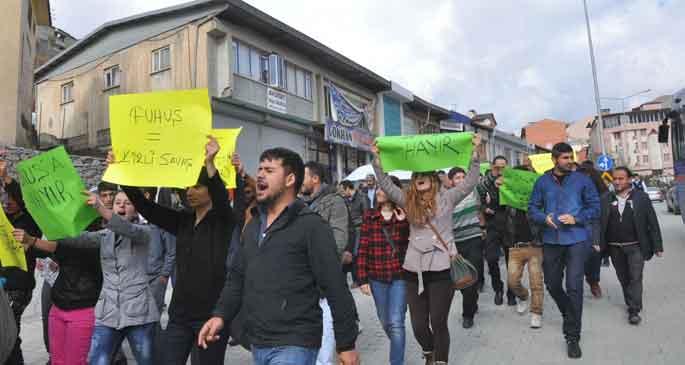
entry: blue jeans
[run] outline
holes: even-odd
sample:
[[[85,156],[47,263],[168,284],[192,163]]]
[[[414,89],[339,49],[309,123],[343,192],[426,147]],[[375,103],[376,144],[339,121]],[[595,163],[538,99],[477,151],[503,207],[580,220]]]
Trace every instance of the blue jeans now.
[[[254,365],[315,365],[318,353],[318,348],[309,348],[294,346],[266,347],[262,347],[252,346],[252,352]]]
[[[394,280],[391,282],[386,282],[370,280],[370,285],[375,304],[378,317],[386,334],[390,340],[390,365],[400,365],[404,364],[405,347],[406,336],[405,331],[405,318],[407,306],[406,299],[406,282],[403,280]]]
[[[585,271],[585,264],[592,250],[590,241],[586,241],[567,246],[551,244],[545,244],[543,250],[543,259],[544,279],[547,289],[554,300],[563,316],[563,332],[567,340],[580,340],[582,322],[583,300],[583,279]],[[565,272],[565,291],[562,285],[563,280]]]
[[[98,325],[94,327],[88,359],[89,365],[106,365],[111,364],[114,353],[119,349],[124,338],[128,340],[135,358],[139,365],[153,365],[153,336],[154,328],[158,323],[150,323],[142,325],[127,327],[119,330],[114,328]]]

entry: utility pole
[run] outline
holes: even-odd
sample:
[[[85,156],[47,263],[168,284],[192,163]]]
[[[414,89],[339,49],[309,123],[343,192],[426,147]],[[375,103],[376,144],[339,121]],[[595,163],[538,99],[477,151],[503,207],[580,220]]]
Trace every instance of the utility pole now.
[[[596,107],[598,122],[599,124],[598,129],[600,137],[600,142],[601,150],[602,154],[606,154],[606,151],[603,132],[604,128],[603,120],[601,110],[600,96],[599,91],[595,59],[593,46],[591,32],[590,22],[588,10],[587,5],[587,0],[583,0],[587,31],[588,40],[589,46],[590,58],[592,69],[594,84],[594,88]]]

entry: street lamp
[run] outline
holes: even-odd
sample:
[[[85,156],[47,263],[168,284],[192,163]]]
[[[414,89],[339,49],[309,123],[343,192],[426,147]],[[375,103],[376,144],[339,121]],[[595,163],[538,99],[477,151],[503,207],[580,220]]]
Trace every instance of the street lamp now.
[[[652,91],[651,89],[646,89],[630,95],[629,96],[621,97],[602,97],[599,99],[614,100],[618,100],[622,102],[622,106],[621,113],[625,112],[625,101],[636,96],[643,94],[648,93]]]
[[[592,69],[593,77],[596,108],[599,126],[598,131],[599,131],[601,151],[604,156],[606,152],[603,131],[604,127],[601,109],[600,97],[597,77],[597,73],[595,61],[594,52],[591,33],[590,22],[587,5],[587,0],[583,0],[584,9],[586,22],[587,32],[589,47],[590,58]]]

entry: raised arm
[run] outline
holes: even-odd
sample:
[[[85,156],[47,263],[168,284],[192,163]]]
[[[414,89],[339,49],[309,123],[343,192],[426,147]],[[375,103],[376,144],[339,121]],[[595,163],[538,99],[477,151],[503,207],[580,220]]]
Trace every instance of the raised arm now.
[[[117,214],[114,214],[108,222],[106,227],[116,234],[129,238],[133,244],[149,244],[150,240],[150,228],[147,226],[138,225],[126,220]]]
[[[220,149],[220,146],[214,137],[208,136],[209,140],[206,145],[205,168],[209,179],[207,187],[212,201],[212,210],[227,218],[228,219],[227,223],[234,224],[234,216],[230,205],[230,201],[227,189],[220,176],[214,162],[216,156]]]
[[[152,224],[156,225],[176,236],[176,234],[184,213],[167,208],[146,199],[140,189],[122,185],[121,187],[124,191],[131,202],[139,213]]]
[[[454,207],[460,203],[466,197],[473,192],[479,182],[480,170],[480,163],[478,157],[474,154],[467,174],[463,182],[453,188],[448,190],[443,193],[447,200],[449,206]]]
[[[401,188],[397,187],[392,181],[388,175],[382,171],[382,168],[379,156],[379,152],[377,146],[374,145],[372,148],[372,152],[375,158],[372,161],[372,165],[374,172],[376,176],[378,187],[382,190],[387,194],[389,199],[397,204],[402,207],[406,206],[406,202],[404,194]]]

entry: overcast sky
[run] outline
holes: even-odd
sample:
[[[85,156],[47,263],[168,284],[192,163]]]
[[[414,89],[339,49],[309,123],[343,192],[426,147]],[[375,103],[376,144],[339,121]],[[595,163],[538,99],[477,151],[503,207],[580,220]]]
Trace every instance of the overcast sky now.
[[[314,38],[386,78],[398,82],[415,94],[442,106],[464,112],[474,108],[480,113],[493,112],[503,130],[516,131],[526,123],[546,118],[574,121],[595,113],[593,88],[582,0],[392,0],[354,0],[340,1],[318,0],[248,0],[250,4]],[[623,97],[649,88],[652,92],[627,100],[626,107],[633,106],[663,94],[670,94],[685,86],[685,28],[683,24],[685,0],[588,0],[599,75],[599,86],[602,97]],[[106,21],[185,2],[180,0],[51,0],[55,24],[79,39]],[[622,107],[619,101],[604,100],[602,105],[617,110]]]

